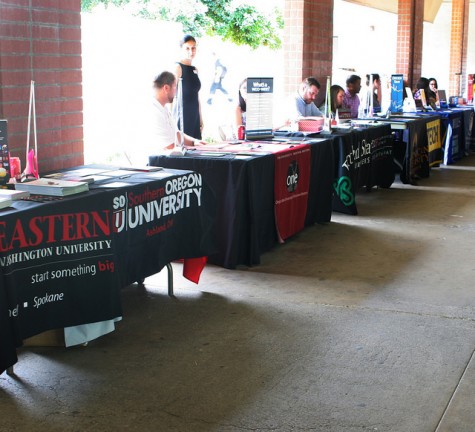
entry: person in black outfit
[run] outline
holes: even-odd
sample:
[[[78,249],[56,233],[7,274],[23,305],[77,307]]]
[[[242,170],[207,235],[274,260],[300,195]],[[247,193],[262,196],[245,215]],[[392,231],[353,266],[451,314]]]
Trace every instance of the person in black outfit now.
[[[178,126],[185,134],[197,139],[202,139],[203,124],[199,96],[199,92],[201,88],[201,82],[198,75],[198,71],[196,67],[191,65],[196,53],[196,41],[194,37],[190,35],[185,35],[180,44],[183,54],[182,58],[177,64],[175,75],[181,87],[177,92],[177,97],[175,101],[177,109],[173,110],[179,112],[182,108],[183,122],[183,128],[181,127],[180,120],[181,115],[177,115]],[[178,100],[181,93],[182,101]]]

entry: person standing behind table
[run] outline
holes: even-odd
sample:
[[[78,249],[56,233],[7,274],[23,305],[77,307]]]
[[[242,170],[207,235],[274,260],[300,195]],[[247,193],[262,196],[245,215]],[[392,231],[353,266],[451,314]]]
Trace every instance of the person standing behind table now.
[[[199,96],[199,92],[201,88],[201,82],[198,75],[198,71],[196,67],[191,65],[196,53],[196,41],[194,37],[190,35],[185,35],[180,43],[182,50],[182,58],[177,64],[175,75],[179,81],[181,77],[182,92],[183,126],[182,129],[178,118],[178,126],[184,133],[197,139],[201,139],[203,126]],[[179,105],[181,101],[176,101]]]
[[[351,114],[351,118],[357,118],[359,109],[360,101],[358,94],[361,89],[361,78],[357,75],[350,75],[346,81],[346,87],[343,104],[343,107],[349,109]]]
[[[319,109],[314,102],[319,92],[321,86],[317,79],[313,77],[308,77],[302,81],[296,93],[292,98],[290,102],[290,107],[289,120],[292,122],[304,117],[319,116],[323,117],[323,113]]]
[[[180,133],[167,105],[172,103],[175,97],[177,88],[177,82],[174,74],[167,71],[163,71],[154,79],[153,84],[154,97],[153,104],[152,134],[148,150],[149,154],[155,154],[156,150],[160,151],[173,149],[176,142],[181,143]],[[196,144],[206,144],[205,142],[194,138],[184,133],[184,142],[185,146],[193,146]]]
[[[370,98],[372,95],[373,105],[373,113],[377,113],[381,112],[381,103],[382,99],[381,86],[381,80],[379,74],[372,74],[373,86],[373,92],[371,96],[370,91],[370,84],[371,86],[370,79],[371,75],[367,73],[366,78],[366,84],[368,87],[367,102],[368,100],[368,108],[370,105]]]

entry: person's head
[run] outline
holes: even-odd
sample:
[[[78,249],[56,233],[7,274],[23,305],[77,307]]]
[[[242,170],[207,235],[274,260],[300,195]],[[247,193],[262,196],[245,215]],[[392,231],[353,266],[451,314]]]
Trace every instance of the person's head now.
[[[177,88],[175,75],[172,73],[167,71],[163,71],[154,79],[153,83],[153,87],[155,91],[155,98],[163,104],[173,102],[176,92],[176,88]]]
[[[371,85],[370,81],[372,75],[372,81],[373,88],[377,89],[378,88],[381,86],[381,82],[380,75],[376,73],[374,74],[367,74],[366,77],[366,84],[368,87]]]
[[[438,88],[438,84],[436,79],[432,77],[433,78],[429,78],[429,87],[433,92],[437,92]]]
[[[305,102],[307,104],[314,102],[319,92],[321,86],[317,79],[313,77],[309,77],[302,81],[299,89],[299,93],[302,98]]]
[[[196,49],[197,43],[195,38],[191,35],[187,34],[180,41],[180,46],[182,50],[182,54],[184,59],[192,61],[196,54]]]
[[[430,82],[428,78],[422,77],[418,80],[418,81],[416,85],[417,90],[424,90],[424,94],[426,99],[426,102],[429,103],[432,101],[435,101],[436,97],[436,93],[431,90],[430,87],[429,82]]]
[[[331,111],[335,113],[336,109],[341,108],[343,104],[344,96],[344,90],[341,86],[337,85],[331,85],[330,89]]]
[[[246,112],[247,89],[247,88],[247,78],[240,82],[238,96],[239,101],[239,105],[242,111],[242,112]]]
[[[416,87],[418,90],[422,89],[426,90],[429,89],[429,79],[425,78],[426,77],[421,77],[417,82]]]
[[[353,96],[359,93],[359,92],[361,88],[361,78],[357,75],[352,74],[347,78],[346,82],[346,86],[349,93]]]

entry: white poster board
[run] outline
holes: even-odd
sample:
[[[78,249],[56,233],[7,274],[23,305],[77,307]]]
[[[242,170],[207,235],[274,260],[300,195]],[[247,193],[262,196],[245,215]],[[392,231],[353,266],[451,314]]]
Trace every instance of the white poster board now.
[[[259,139],[272,138],[273,134],[272,130],[273,126],[273,78],[247,78],[246,122],[246,139],[254,140]]]

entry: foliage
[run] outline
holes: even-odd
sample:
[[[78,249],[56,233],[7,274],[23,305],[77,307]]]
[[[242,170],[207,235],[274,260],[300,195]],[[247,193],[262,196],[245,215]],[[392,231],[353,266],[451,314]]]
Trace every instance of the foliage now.
[[[99,5],[106,7],[110,5],[126,9],[134,15],[149,19],[172,21],[181,23],[185,33],[190,33],[198,37],[204,34],[217,35],[238,45],[247,45],[254,49],[262,45],[277,49],[281,46],[280,34],[283,27],[282,14],[276,9],[270,14],[264,15],[253,6],[243,4],[233,7],[232,0],[190,0],[182,1],[160,0],[82,0],[82,11],[91,11]]]

